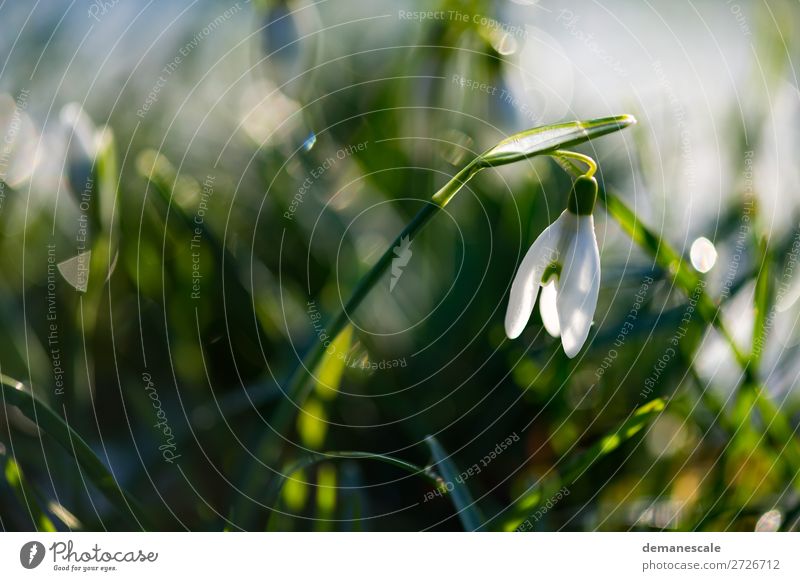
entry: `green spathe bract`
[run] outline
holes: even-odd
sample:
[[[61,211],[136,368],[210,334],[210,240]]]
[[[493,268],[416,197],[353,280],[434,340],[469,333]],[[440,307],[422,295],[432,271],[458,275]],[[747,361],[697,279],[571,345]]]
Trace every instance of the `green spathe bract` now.
[[[549,154],[561,149],[582,143],[601,136],[621,130],[636,123],[636,119],[631,115],[621,115],[612,117],[600,118],[587,121],[574,121],[530,129],[510,136],[479,156],[458,173],[454,178],[433,196],[432,200],[441,207],[445,206],[465,183],[483,168],[495,167],[513,163],[542,154]]]
[[[630,114],[610,117],[594,119],[589,121],[576,121],[540,127],[515,134],[503,140],[479,158],[484,165],[493,166],[508,164],[533,156],[572,146],[625,128],[636,123],[636,119]]]

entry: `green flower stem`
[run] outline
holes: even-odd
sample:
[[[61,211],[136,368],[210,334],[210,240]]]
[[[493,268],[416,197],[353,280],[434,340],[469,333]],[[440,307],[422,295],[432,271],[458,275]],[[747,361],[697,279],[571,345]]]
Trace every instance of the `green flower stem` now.
[[[666,408],[666,401],[660,397],[644,404],[635,410],[613,431],[607,434],[586,450],[568,458],[565,454],[559,462],[562,466],[550,481],[557,487],[565,486],[570,489],[601,460],[615,451],[626,442],[651,424]],[[508,531],[516,529],[532,515],[548,498],[542,492],[549,487],[545,484],[534,484],[525,492],[515,499],[511,505],[504,512],[504,523],[500,529]],[[578,444],[576,443],[566,452],[568,453]]]
[[[433,196],[431,203],[427,203],[406,226],[364,277],[359,281],[345,306],[325,327],[332,342],[348,324],[350,314],[354,312],[389,267],[394,256],[393,249],[404,239],[412,240],[431,219],[441,210],[478,170],[473,163],[455,176]],[[313,382],[309,381],[325,352],[325,344],[320,341],[315,341],[292,374],[271,418],[268,427],[257,448],[259,463],[270,468],[278,463],[281,453],[280,439],[288,432],[298,409],[313,388]],[[259,466],[252,464],[245,478],[245,494],[240,497],[234,509],[233,518],[237,518],[246,528],[249,523],[250,495],[258,488]]]
[[[77,432],[70,427],[59,415],[25,389],[22,383],[0,373],[0,391],[3,405],[13,405],[17,407],[42,430],[60,444],[63,449],[74,458],[90,482],[96,486],[114,506],[122,516],[128,520],[133,529],[152,530],[149,519],[137,500],[120,486],[116,479]]]
[[[554,158],[565,160],[574,159],[588,166],[588,170],[584,173],[580,174],[589,177],[593,177],[598,168],[594,159],[589,156],[580,153],[567,150],[557,150],[552,154]],[[579,175],[575,177],[581,177]]]

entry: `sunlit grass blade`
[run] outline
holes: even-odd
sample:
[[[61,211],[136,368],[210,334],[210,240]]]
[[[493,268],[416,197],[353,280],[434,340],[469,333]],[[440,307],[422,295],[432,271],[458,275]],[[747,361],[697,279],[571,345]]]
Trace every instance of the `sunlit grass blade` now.
[[[459,480],[460,472],[437,440],[432,436],[427,436],[426,442],[432,454],[435,468],[441,475],[444,482],[453,485],[452,491],[448,488],[449,494],[464,529],[468,531],[476,531],[483,525],[483,519],[477,506],[472,498],[466,483]],[[438,487],[441,488],[441,482]]]
[[[347,326],[325,351],[325,355],[314,373],[316,380],[316,388],[313,395],[309,396],[302,404],[302,409],[297,418],[297,431],[302,443],[307,447],[313,450],[323,449],[328,427],[328,403],[336,397],[345,370],[348,354],[351,346],[352,326]]]
[[[666,406],[665,402],[662,398],[657,398],[639,407],[615,430],[605,436],[573,461],[567,464],[563,472],[562,480],[565,485],[569,486],[578,480],[593,465],[604,457],[610,454],[652,422],[656,417],[662,413]]]
[[[102,462],[78,433],[70,427],[67,423],[45,404],[23,389],[23,384],[4,375],[0,375],[0,387],[2,391],[2,401],[4,405],[13,405],[18,408],[43,431],[52,438],[69,454],[74,457],[91,483],[99,489],[122,516],[138,529],[151,530],[150,520],[136,499],[124,490]]]
[[[717,315],[717,308],[710,296],[706,293],[703,280],[688,266],[687,262],[670,244],[642,222],[638,217],[620,197],[604,188],[599,189],[599,198],[605,206],[607,211],[617,222],[633,241],[654,257],[658,265],[673,278],[683,292],[690,296],[694,293],[698,293],[699,297],[698,304],[700,312],[706,322],[721,326],[722,322]]]
[[[568,489],[573,485],[595,464],[603,458],[609,455],[651,423],[664,410],[666,405],[663,399],[657,398],[639,407],[624,421],[616,429],[605,436],[584,452],[567,461],[561,473],[557,486],[564,486]],[[547,495],[543,494],[541,485],[537,484],[532,486],[514,502],[508,511],[508,516],[504,519],[501,529],[507,531],[516,529],[535,512]]]
[[[53,532],[57,530],[55,525],[48,515],[42,510],[34,492],[25,477],[20,467],[14,458],[8,458],[3,469],[3,473],[5,480],[16,496],[18,501],[25,509],[28,513],[35,528],[39,532]]]
[[[316,493],[315,497],[316,503],[315,530],[320,531],[327,531],[331,530],[331,522],[336,513],[338,492],[337,488],[337,474],[336,469],[331,463],[323,463],[318,467],[317,474]]]
[[[637,217],[633,211],[614,193],[601,188],[598,195],[608,212],[635,242],[654,257],[659,265],[674,278],[675,282],[687,296],[697,296],[698,312],[706,324],[713,325],[727,342],[744,375],[743,391],[751,391],[750,395],[743,402],[741,393],[735,411],[735,422],[746,421],[746,415],[756,408],[761,413],[768,437],[783,449],[789,463],[789,468],[800,465],[800,444],[785,414],[764,394],[751,359],[743,353],[724,324],[717,306],[706,291],[702,279],[690,269],[686,263],[667,241],[659,237]],[[768,292],[766,279],[756,295],[765,318],[768,307]],[[762,333],[767,320],[759,321],[757,316],[755,333]],[[796,487],[800,481],[795,476]]]

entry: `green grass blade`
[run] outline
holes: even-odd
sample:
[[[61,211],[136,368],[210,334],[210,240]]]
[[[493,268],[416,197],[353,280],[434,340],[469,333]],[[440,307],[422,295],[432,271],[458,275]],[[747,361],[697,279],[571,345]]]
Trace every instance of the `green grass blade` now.
[[[482,526],[483,520],[477,506],[473,500],[465,482],[459,482],[460,472],[437,440],[432,436],[427,436],[426,442],[433,456],[434,463],[444,482],[453,484],[453,489],[449,493],[459,518],[465,530],[474,532]]]
[[[619,426],[573,460],[567,462],[562,472],[558,485],[568,488],[573,485],[597,462],[610,454],[652,422],[665,408],[665,401],[659,397],[639,407]],[[509,515],[501,525],[501,529],[507,531],[515,530],[532,515],[547,497],[543,492],[541,486],[534,485],[518,498],[508,510]]]
[[[756,278],[755,301],[755,315],[750,360],[754,375],[758,369],[764,348],[769,325],[768,316],[771,305],[770,262],[769,250],[766,238],[762,238],[759,247],[760,267]]]
[[[728,342],[738,362],[745,371],[749,373],[748,359],[736,345],[718,313],[718,307],[706,291],[704,280],[691,269],[683,258],[671,245],[643,223],[628,205],[615,193],[600,188],[598,197],[611,217],[615,219],[621,227],[640,247],[653,256],[659,266],[672,277],[676,284],[688,297],[697,296],[697,304],[698,312],[706,323],[714,326]]]
[[[9,458],[6,462],[3,471],[5,480],[13,491],[19,503],[25,507],[34,525],[37,532],[54,532],[57,530],[54,523],[46,513],[42,510],[36,497],[37,496],[27,481],[20,467],[14,458]]]
[[[615,430],[608,434],[582,454],[573,462],[569,463],[565,468],[562,479],[565,485],[569,486],[573,484],[594,464],[617,449],[625,442],[637,434],[659,415],[664,411],[666,405],[663,399],[657,398],[639,407]]]
[[[617,195],[602,188],[598,195],[609,213],[635,242],[654,257],[661,268],[672,275],[677,285],[689,296],[697,296],[698,312],[706,323],[715,327],[727,342],[744,374],[743,391],[750,391],[746,401],[738,401],[734,413],[734,423],[745,421],[745,416],[752,412],[753,407],[757,408],[763,418],[767,435],[774,444],[778,444],[784,451],[791,470],[800,463],[800,444],[788,418],[763,392],[758,380],[752,358],[745,355],[733,339],[719,314],[717,306],[705,290],[705,286],[701,278],[690,269],[682,258],[665,240],[661,239],[649,228],[642,223],[635,214]],[[757,308],[762,312],[756,316],[754,336],[762,337],[766,327],[769,302],[768,274],[765,257],[758,279],[756,296]],[[800,479],[794,477],[795,485],[800,487]],[[766,253],[766,247],[762,247],[762,255]]]
[[[42,430],[59,443],[66,452],[74,457],[88,478],[106,497],[124,517],[137,529],[150,529],[149,520],[136,499],[123,489],[99,458],[95,454],[83,438],[49,407],[23,388],[23,384],[0,373],[0,386],[2,390],[2,401],[4,405],[13,405],[18,408]]]

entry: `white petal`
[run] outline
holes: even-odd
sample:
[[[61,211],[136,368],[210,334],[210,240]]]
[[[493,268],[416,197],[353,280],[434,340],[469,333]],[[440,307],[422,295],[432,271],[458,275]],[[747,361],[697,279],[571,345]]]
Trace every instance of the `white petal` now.
[[[600,281],[600,265],[599,252],[595,235],[593,217],[589,215],[576,217],[576,228],[571,238],[565,238],[564,250],[560,258],[563,264],[557,297],[557,309],[561,331],[562,344],[568,357],[572,358],[579,352],[587,338],[596,307]]]
[[[554,279],[550,279],[552,280],[542,287],[541,295],[539,298],[539,304],[541,317],[546,330],[552,337],[560,337],[560,327],[557,309],[557,287]]]
[[[563,215],[542,232],[529,249],[519,268],[512,284],[505,321],[505,328],[507,336],[513,340],[521,334],[529,319],[535,303],[544,269],[552,262],[557,254],[558,242],[560,238],[563,221]]]

